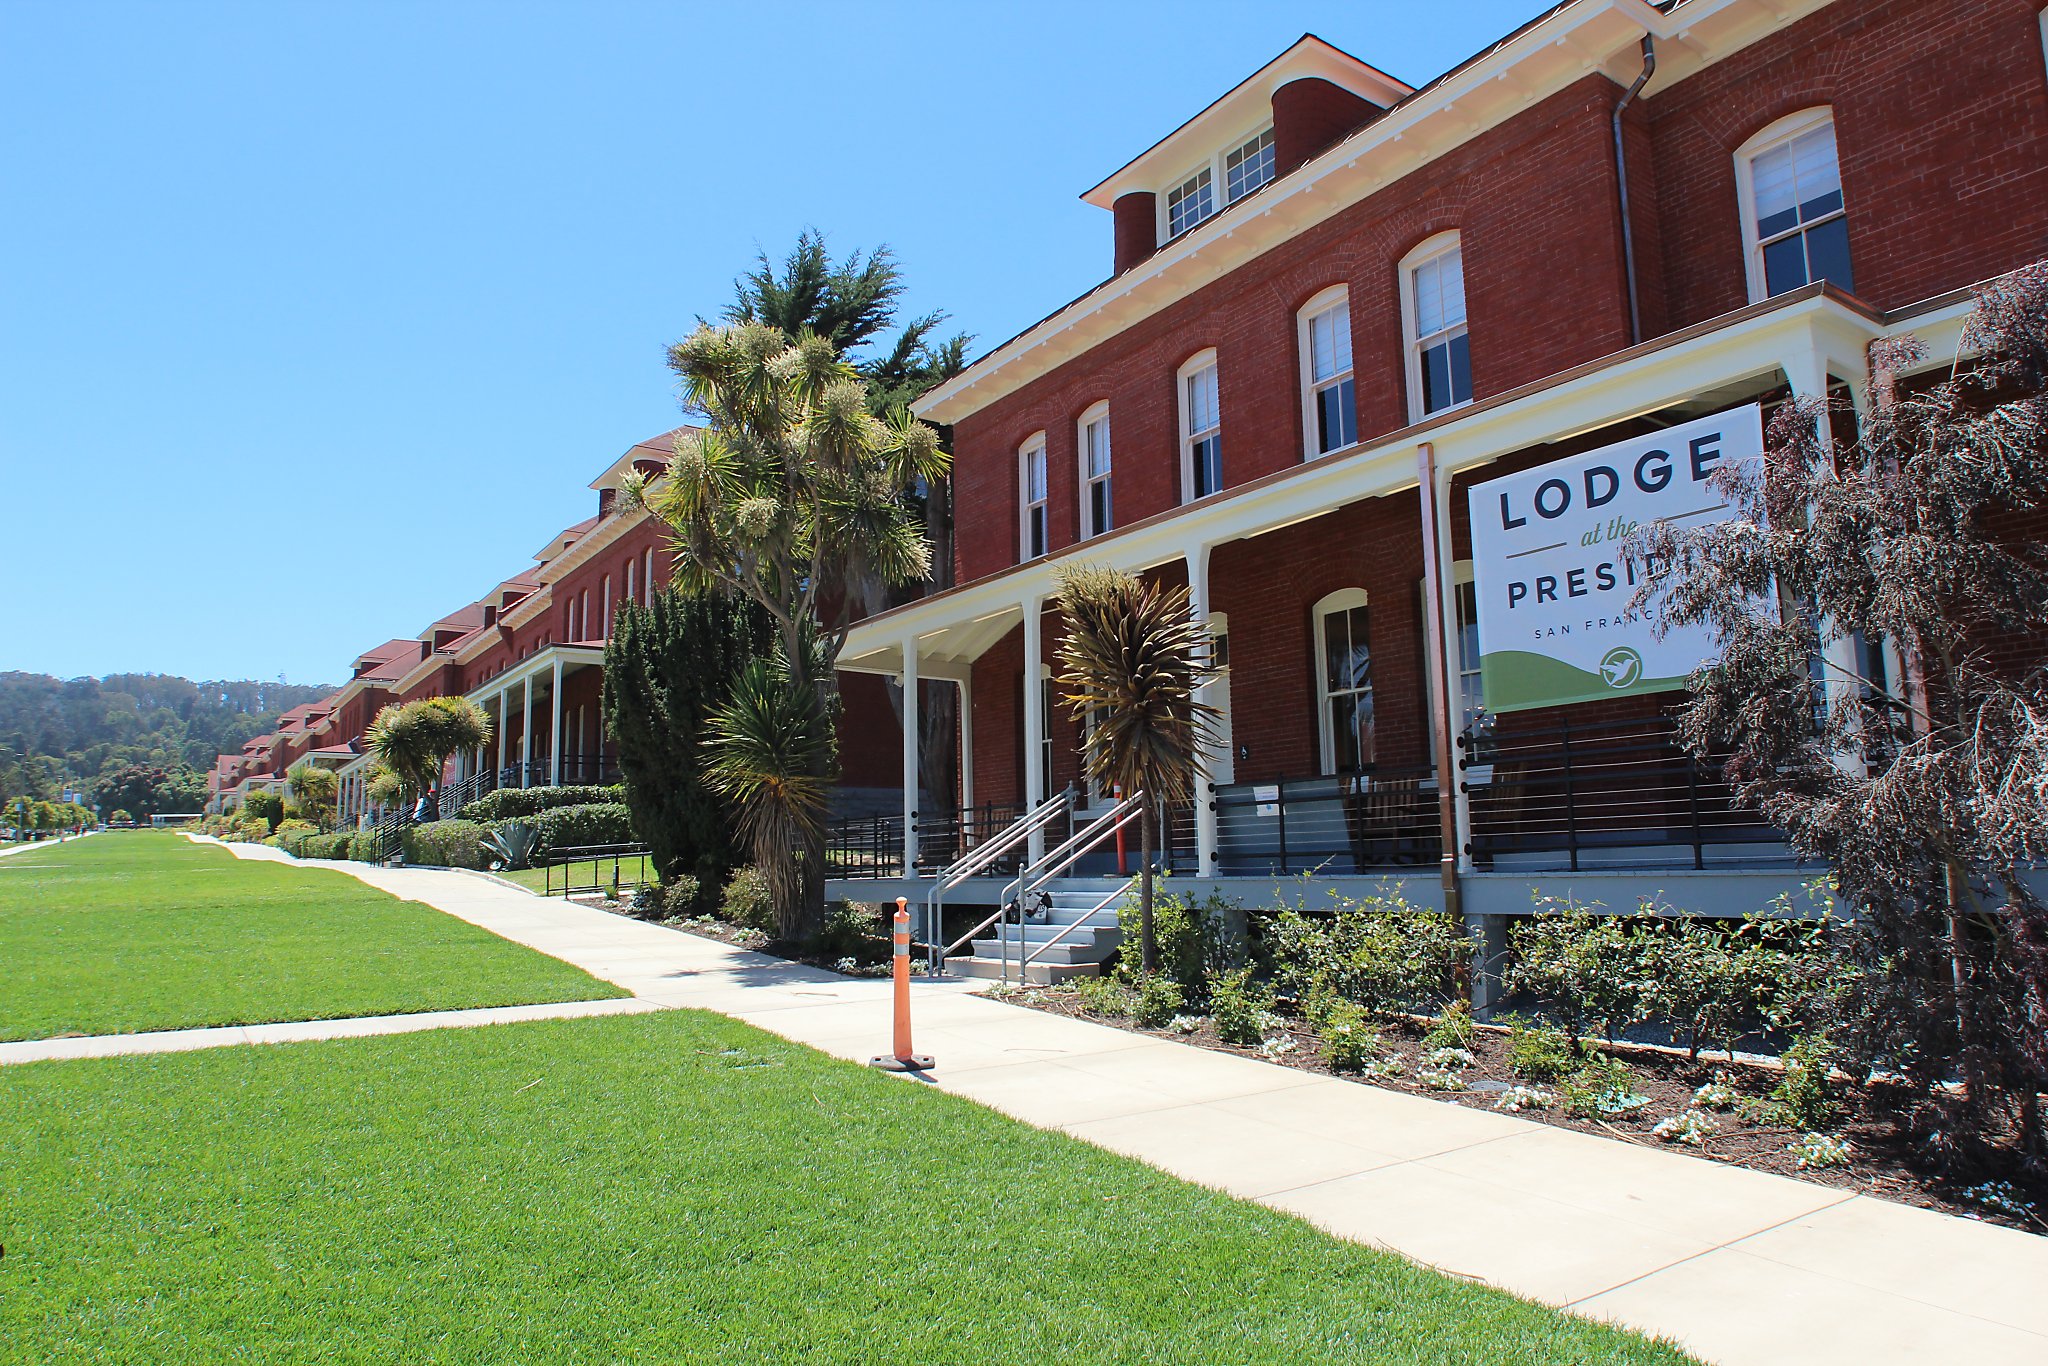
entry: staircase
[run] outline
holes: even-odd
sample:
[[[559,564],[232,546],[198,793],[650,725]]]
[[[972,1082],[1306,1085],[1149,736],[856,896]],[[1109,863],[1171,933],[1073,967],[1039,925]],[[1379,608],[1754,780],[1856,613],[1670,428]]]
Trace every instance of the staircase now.
[[[1074,877],[1055,880],[1042,891],[1043,902],[1026,914],[1021,930],[1014,917],[990,926],[972,941],[973,956],[948,959],[947,970],[968,977],[1002,979],[1006,966],[1011,981],[1020,980],[1033,984],[1048,984],[1097,974],[1122,940],[1118,911],[1136,894],[1128,879]]]

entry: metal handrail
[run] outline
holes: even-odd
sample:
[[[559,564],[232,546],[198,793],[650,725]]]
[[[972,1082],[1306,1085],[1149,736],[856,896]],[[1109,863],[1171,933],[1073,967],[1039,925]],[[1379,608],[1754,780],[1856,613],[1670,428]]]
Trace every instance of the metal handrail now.
[[[1128,879],[1105,899],[1079,916],[1076,920],[1030,953],[1022,957],[1020,964],[1020,977],[1030,964],[1051,948],[1064,940],[1067,936],[1080,928],[1103,910],[1127,897],[1136,878]]]
[[[944,894],[986,867],[1061,815],[1071,811],[1074,792],[1070,786],[1020,819],[995,838],[984,842],[941,871],[932,889],[927,893],[925,913],[925,942],[929,946],[930,966],[934,972],[942,972],[945,958],[951,950],[942,946]]]
[[[1140,816],[1148,798],[1142,790],[1124,798],[1054,850],[1020,870],[1019,876],[1004,889],[996,915],[990,920],[1000,920],[998,938],[1001,981],[1008,982],[1010,957],[1007,912],[1014,907],[1018,911],[1019,981],[1024,976],[1022,903],[1023,897],[1037,891]]]

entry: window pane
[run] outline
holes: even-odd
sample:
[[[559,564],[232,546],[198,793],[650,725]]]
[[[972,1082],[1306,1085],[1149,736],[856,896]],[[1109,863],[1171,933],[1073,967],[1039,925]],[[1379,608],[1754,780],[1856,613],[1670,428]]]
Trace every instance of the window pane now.
[[[1227,202],[1233,202],[1272,179],[1275,170],[1274,133],[1270,129],[1230,153],[1226,159],[1226,188]]]
[[[1210,171],[1204,169],[1170,192],[1168,197],[1169,235],[1177,235],[1196,225],[1214,211]]]
[[[1026,466],[1026,502],[1031,503],[1042,501],[1046,496],[1046,452],[1041,448],[1028,453],[1025,458]]]
[[[1046,553],[1046,509],[1043,505],[1031,508],[1029,515],[1029,558],[1036,558]]]
[[[1416,338],[1424,338],[1462,322],[1465,316],[1462,277],[1461,251],[1453,250],[1424,263],[1414,270],[1414,304],[1416,312]]]
[[[1091,515],[1092,521],[1090,529],[1091,534],[1099,535],[1113,528],[1113,519],[1110,480],[1104,478],[1090,485]]]
[[[1351,369],[1352,361],[1347,304],[1341,303],[1312,317],[1309,327],[1311,350],[1311,375],[1314,380],[1320,381]]]
[[[1423,389],[1423,409],[1425,413],[1434,412],[1452,402],[1450,397],[1449,344],[1441,344],[1426,349],[1421,356],[1421,370]]]
[[[1210,365],[1186,378],[1186,392],[1189,433],[1193,435],[1206,431],[1218,424],[1216,373],[1215,368]]]
[[[1356,689],[1370,687],[1370,656],[1368,640],[1368,613],[1365,607],[1347,608],[1349,649],[1346,659],[1346,688]]]
[[[1845,289],[1853,289],[1849,255],[1846,217],[1838,217],[1804,232],[1809,275],[1813,279],[1824,279]]]
[[[1317,453],[1326,453],[1352,444],[1356,438],[1353,380],[1347,379],[1316,392],[1317,420]]]
[[[1461,331],[1448,342],[1448,391],[1451,403],[1462,403],[1470,400],[1472,396],[1468,335]]]
[[[1108,418],[1104,417],[1088,424],[1084,432],[1087,460],[1087,472],[1091,478],[1109,474],[1111,466],[1110,431]]]
[[[1774,296],[1806,284],[1803,236],[1795,234],[1764,247],[1763,251],[1766,291],[1767,295]]]
[[[1205,497],[1220,490],[1222,484],[1220,460],[1220,437],[1212,436],[1194,443],[1191,450],[1193,496],[1197,498]]]

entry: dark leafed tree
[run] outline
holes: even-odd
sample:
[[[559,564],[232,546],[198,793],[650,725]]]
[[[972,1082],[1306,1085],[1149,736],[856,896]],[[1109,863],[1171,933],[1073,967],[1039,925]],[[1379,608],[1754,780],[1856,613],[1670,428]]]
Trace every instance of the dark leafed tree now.
[[[1877,349],[1865,412],[1830,411],[1818,401],[1788,404],[1771,424],[1763,469],[1723,471],[1722,488],[1740,514],[1715,527],[1649,527],[1632,548],[1657,566],[1647,591],[1668,590],[1667,623],[1711,623],[1724,643],[1720,660],[1695,674],[1680,729],[1696,753],[1724,752],[1736,795],[1782,828],[1797,851],[1827,861],[1855,918],[1842,935],[1855,988],[1838,1032],[1851,1064],[1901,1079],[1909,1097],[1898,1118],[1928,1158],[1960,1173],[1996,1160],[1992,1147],[2016,1136],[2038,1174],[2048,1153],[2039,1097],[2048,1080],[2048,909],[2024,876],[2048,855],[2048,686],[2039,645],[2048,629],[2048,549],[2038,540],[2048,495],[2048,267],[2033,267],[1980,290],[1963,351],[1978,358],[1947,372],[1913,375],[1923,350],[1910,340]],[[1902,677],[1814,661],[1884,658],[1888,644]],[[1997,651],[2017,639],[2032,649]]]
[[[1160,806],[1185,801],[1193,788],[1199,756],[1214,726],[1215,710],[1195,699],[1194,690],[1208,675],[1208,631],[1192,619],[1188,592],[1183,586],[1168,589],[1124,572],[1083,564],[1061,574],[1058,601],[1067,632],[1057,649],[1063,698],[1086,731],[1084,762],[1099,787],[1146,794],[1141,817],[1140,915],[1142,968],[1148,973],[1156,967],[1157,951],[1153,927],[1153,878],[1154,816]]]
[[[683,597],[664,590],[655,594],[650,607],[621,606],[605,654],[603,705],[608,733],[615,739],[634,826],[648,842],[660,877],[666,882],[679,873],[696,877],[707,906],[714,902],[739,854],[724,800],[707,789],[702,778],[702,744],[708,717],[729,701],[735,679],[746,663],[769,648],[768,616],[752,601],[716,596]]]

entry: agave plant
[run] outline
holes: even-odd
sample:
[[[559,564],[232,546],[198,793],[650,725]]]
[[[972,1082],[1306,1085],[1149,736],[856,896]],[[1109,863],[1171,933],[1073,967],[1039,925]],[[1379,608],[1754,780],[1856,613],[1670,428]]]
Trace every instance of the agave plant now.
[[[1090,775],[1104,790],[1117,785],[1126,793],[1142,793],[1140,889],[1141,964],[1148,973],[1156,966],[1157,950],[1153,927],[1153,813],[1158,803],[1185,801],[1192,789],[1197,763],[1214,730],[1216,709],[1194,699],[1195,688],[1209,676],[1207,627],[1193,620],[1186,588],[1165,588],[1122,571],[1082,564],[1061,575],[1058,602],[1068,630],[1058,649],[1064,698],[1077,719],[1089,720],[1083,757]]]
[[[491,831],[483,840],[483,847],[498,860],[500,867],[510,870],[528,869],[541,847],[541,835],[538,826],[522,821],[508,821]]]

